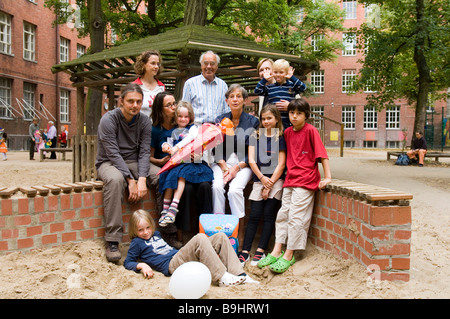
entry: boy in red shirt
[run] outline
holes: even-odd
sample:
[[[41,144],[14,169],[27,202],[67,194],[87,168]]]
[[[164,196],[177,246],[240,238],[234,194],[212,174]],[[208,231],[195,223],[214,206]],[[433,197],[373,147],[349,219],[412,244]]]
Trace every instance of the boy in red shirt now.
[[[285,130],[284,134],[287,150],[286,166],[287,172],[283,187],[282,205],[277,216],[275,234],[275,244],[272,252],[258,263],[258,267],[262,268],[269,265],[271,270],[278,273],[282,273],[295,263],[294,250],[305,250],[308,232],[313,211],[315,190],[322,189],[331,181],[331,175],[328,156],[317,129],[306,122],[310,114],[310,106],[304,99],[295,99],[290,102],[288,107],[289,119],[293,126]],[[319,161],[323,165],[324,179],[321,178],[318,166]],[[282,245],[286,244],[286,251],[282,252]]]

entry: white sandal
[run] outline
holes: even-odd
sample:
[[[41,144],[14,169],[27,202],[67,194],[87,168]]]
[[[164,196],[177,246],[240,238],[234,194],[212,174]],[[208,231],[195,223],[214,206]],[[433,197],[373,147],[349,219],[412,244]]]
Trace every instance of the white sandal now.
[[[219,287],[224,287],[237,285],[241,284],[246,280],[246,276],[239,276],[233,275],[227,272],[226,271],[219,281]]]

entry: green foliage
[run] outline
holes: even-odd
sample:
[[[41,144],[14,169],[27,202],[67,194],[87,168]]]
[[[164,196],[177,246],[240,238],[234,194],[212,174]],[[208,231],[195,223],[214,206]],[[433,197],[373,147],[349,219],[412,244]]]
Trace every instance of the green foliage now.
[[[337,3],[328,3],[323,0],[256,0],[252,1],[244,0],[206,0],[208,11],[206,25],[247,39],[259,41],[264,44],[291,53],[300,55],[306,59],[317,61],[332,60],[337,56],[335,51],[342,48],[341,41],[333,38],[332,33],[343,30],[343,12]],[[102,4],[104,20],[107,24],[107,46],[116,45],[166,31],[183,25],[183,18],[187,0],[102,0]],[[46,0],[45,5],[58,13],[58,23],[65,23],[69,15],[64,13],[65,4],[58,0]],[[89,35],[87,9],[87,0],[77,0],[83,22],[79,31],[81,36]],[[319,42],[319,50],[312,50],[310,36],[320,34],[325,35],[324,39]],[[108,37],[112,29],[119,37],[118,41],[113,43]],[[303,22],[299,23],[299,16],[301,12],[304,17]],[[137,10],[138,6],[141,9],[148,7],[147,12],[143,14],[144,10]]]
[[[432,99],[441,99],[447,95],[442,91],[450,86],[450,70],[449,66],[450,48],[450,39],[449,24],[450,8],[447,2],[442,0],[424,1],[423,18],[419,21],[417,17],[415,0],[394,1],[372,1],[366,2],[379,5],[379,16],[376,24],[370,23],[364,24],[358,32],[359,38],[359,49],[367,51],[358,80],[355,84],[355,90],[363,90],[369,83],[376,93],[369,98],[369,102],[382,108],[387,104],[393,104],[396,99],[406,98],[411,105],[417,103],[420,85],[429,85],[429,91]],[[419,81],[419,69],[420,65],[415,59],[415,52],[423,53],[426,65],[430,70],[430,82],[425,84],[423,80]],[[421,35],[425,39],[422,45],[418,39]]]

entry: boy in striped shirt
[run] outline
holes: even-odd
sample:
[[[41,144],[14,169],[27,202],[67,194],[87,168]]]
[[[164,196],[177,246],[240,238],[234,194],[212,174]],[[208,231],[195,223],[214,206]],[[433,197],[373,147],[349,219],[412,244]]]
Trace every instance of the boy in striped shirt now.
[[[275,61],[272,68],[272,72],[269,70],[264,70],[264,76],[257,85],[254,91],[258,95],[266,97],[265,101],[269,103],[277,105],[280,112],[284,129],[288,128],[291,124],[288,117],[287,106],[291,100],[293,100],[297,95],[306,90],[306,85],[293,75],[294,69],[290,67],[289,62],[283,59],[280,59]],[[275,78],[275,83],[269,85],[271,78]]]

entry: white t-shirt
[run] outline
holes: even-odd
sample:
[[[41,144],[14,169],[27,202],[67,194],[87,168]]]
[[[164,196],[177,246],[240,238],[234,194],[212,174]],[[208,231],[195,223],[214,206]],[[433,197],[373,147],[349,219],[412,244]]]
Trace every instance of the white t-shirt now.
[[[161,81],[157,80],[158,85],[152,90],[149,89],[142,83],[141,78],[138,78],[133,82],[139,85],[143,91],[144,94],[143,99],[143,103],[140,112],[150,117],[151,113],[151,109],[155,96],[159,93],[165,91],[165,86]]]

